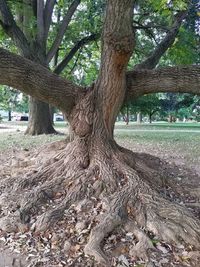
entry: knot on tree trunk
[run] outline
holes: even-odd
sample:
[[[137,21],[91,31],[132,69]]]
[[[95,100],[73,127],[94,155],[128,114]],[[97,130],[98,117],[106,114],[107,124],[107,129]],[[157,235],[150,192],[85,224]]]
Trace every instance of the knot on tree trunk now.
[[[129,35],[119,37],[118,34],[113,34],[114,33],[110,34],[106,34],[104,38],[108,46],[118,53],[124,55],[128,54],[129,56],[132,52],[134,47],[134,36],[129,34]]]
[[[72,111],[69,119],[71,127],[75,134],[80,137],[83,137],[91,133],[92,131],[93,120],[94,108],[94,95],[93,91],[88,91],[88,92],[76,105]]]

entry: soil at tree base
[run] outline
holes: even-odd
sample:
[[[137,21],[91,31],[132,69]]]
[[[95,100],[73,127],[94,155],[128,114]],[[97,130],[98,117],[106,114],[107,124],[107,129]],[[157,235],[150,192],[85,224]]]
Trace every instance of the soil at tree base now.
[[[0,267],[2,263],[6,266],[4,262],[9,266],[21,267],[36,266],[50,267],[73,266],[80,267],[84,266],[89,267],[96,266],[100,266],[90,257],[85,256],[83,249],[87,242],[90,230],[97,222],[95,218],[103,216],[104,204],[99,199],[93,198],[88,202],[81,201],[78,206],[73,205],[66,211],[62,220],[58,222],[55,226],[42,233],[36,233],[32,230],[25,227],[20,232],[6,233],[1,230],[1,243],[3,250],[0,254]],[[154,247],[151,252],[151,260],[154,266],[168,267],[171,266],[181,267],[188,266],[198,267],[200,260],[200,251],[195,251],[193,247],[181,244],[177,246],[163,242],[150,233],[148,233]],[[112,266],[124,267],[127,266],[146,266],[144,261],[134,257],[130,252],[130,248],[137,242],[134,236],[131,232],[126,231],[123,227],[119,227],[111,233],[105,241],[104,247],[105,253],[112,258]],[[175,181],[179,187],[180,193],[177,197],[170,188],[167,188],[165,193],[178,203],[184,203],[188,205],[198,202],[195,198],[190,197],[187,193],[181,191],[182,184],[189,184],[194,186],[199,184],[199,178],[193,170],[163,162],[162,166],[169,177]],[[2,175],[11,176],[22,173],[27,172],[33,163],[36,157],[46,158],[50,157],[49,152],[58,145],[58,151],[62,146],[61,142],[57,142],[46,146],[46,148],[41,150],[27,151],[15,153],[15,159],[12,171],[5,159],[4,153],[4,165],[1,170]],[[50,205],[59,203],[62,197],[59,192],[54,199],[40,207],[43,211]],[[200,213],[199,207],[191,205],[189,208],[199,217]],[[28,164],[27,159],[31,155],[31,160]],[[24,156],[24,162],[22,159],[22,153]]]

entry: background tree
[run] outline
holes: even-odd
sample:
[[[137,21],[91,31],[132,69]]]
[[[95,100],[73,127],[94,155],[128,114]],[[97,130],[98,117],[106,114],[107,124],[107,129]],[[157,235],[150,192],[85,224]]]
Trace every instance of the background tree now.
[[[16,90],[7,86],[0,86],[0,108],[6,111],[8,111],[8,121],[11,121],[12,117],[11,112],[15,109],[19,102],[19,98],[18,100],[19,95],[19,91]]]
[[[131,102],[131,112],[133,113],[137,113],[141,112],[143,115],[147,115],[149,117],[149,121],[151,124],[152,120],[152,116],[157,112],[160,111],[161,107],[161,104],[160,99],[158,94],[149,94],[142,96],[135,100],[136,101]]]
[[[165,94],[161,94],[160,96],[160,100],[161,110],[162,116],[168,117],[168,121],[171,122],[175,122],[177,118],[184,119],[191,117],[193,117],[193,111],[198,104],[199,97],[188,93],[184,94],[171,93],[167,93]]]
[[[200,239],[199,220],[184,206],[179,204],[169,197],[162,194],[163,180],[163,173],[159,176],[156,161],[153,165],[151,156],[139,155],[118,145],[114,139],[114,124],[119,111],[124,102],[133,100],[148,93],[169,92],[186,92],[200,95],[200,69],[199,65],[169,67],[154,69],[157,65],[161,56],[174,41],[183,19],[186,19],[187,12],[183,10],[176,11],[178,6],[186,7],[184,1],[168,2],[162,1],[162,7],[170,10],[172,17],[171,27],[168,32],[143,62],[138,63],[132,70],[127,71],[129,61],[135,50],[135,37],[132,26],[133,18],[133,10],[140,10],[137,2],[130,0],[108,0],[107,2],[102,37],[101,62],[97,80],[88,87],[83,87],[56,75],[41,65],[9,52],[0,48],[0,83],[16,88],[41,100],[56,106],[64,112],[69,122],[74,139],[65,146],[55,157],[46,161],[42,167],[22,179],[9,179],[9,184],[4,191],[9,201],[1,203],[1,210],[9,208],[12,212],[0,219],[0,228],[6,231],[11,230],[16,231],[21,223],[32,224],[31,215],[35,217],[34,227],[36,231],[43,231],[50,227],[62,218],[66,209],[84,200],[86,202],[95,198],[100,205],[104,203],[102,211],[105,216],[88,218],[91,229],[90,235],[84,250],[87,255],[94,256],[95,260],[107,266],[111,265],[101,246],[105,237],[121,225],[135,235],[138,241],[133,250],[134,256],[149,259],[148,250],[153,247],[148,235],[150,231],[162,240],[178,243],[180,241],[191,244],[195,247],[200,247]],[[58,204],[47,206],[45,211],[39,211],[42,203],[47,203],[57,192],[62,192]],[[22,190],[26,190],[26,195],[22,195]],[[168,183],[167,178],[164,182]]]
[[[84,6],[78,11],[78,16],[74,15],[81,1],[79,0],[69,1],[41,0],[40,1],[24,0],[20,2],[15,1],[13,2],[2,0],[0,3],[0,23],[5,33],[9,36],[16,46],[20,54],[27,58],[44,66],[47,68],[51,67],[51,62],[54,58],[54,62],[53,66],[55,73],[60,74],[79,50],[86,44],[97,39],[99,35],[95,33],[95,27],[97,23],[93,20],[86,23],[83,21],[88,17],[87,9],[88,7],[89,12],[96,10],[100,13],[100,6],[95,10],[95,3],[91,4],[90,1],[85,1]],[[29,123],[26,133],[33,135],[48,133],[55,133],[52,123],[49,105],[32,97],[30,98]],[[84,34],[80,26],[80,25],[84,24]],[[57,20],[54,22],[52,17],[57,17]],[[65,47],[65,53],[60,53],[63,49]]]

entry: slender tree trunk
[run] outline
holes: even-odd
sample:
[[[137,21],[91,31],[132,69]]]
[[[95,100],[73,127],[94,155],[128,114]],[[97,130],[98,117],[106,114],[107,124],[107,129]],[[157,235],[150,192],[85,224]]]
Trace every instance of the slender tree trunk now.
[[[173,116],[171,115],[169,115],[168,120],[169,123],[172,123],[173,121]]]
[[[8,113],[8,121],[11,121],[12,117],[11,114],[11,110],[9,110]]]
[[[150,111],[149,116],[149,123],[152,123],[152,113]]]
[[[142,123],[142,114],[143,113],[139,112],[137,114],[137,123],[140,124]]]
[[[52,125],[52,118],[50,115],[50,113],[49,104],[39,101],[32,97],[30,97],[29,106],[29,123],[27,128],[25,134],[33,135],[48,134],[55,134],[56,132]]]
[[[127,104],[126,111],[126,125],[130,124],[129,123],[129,106]]]

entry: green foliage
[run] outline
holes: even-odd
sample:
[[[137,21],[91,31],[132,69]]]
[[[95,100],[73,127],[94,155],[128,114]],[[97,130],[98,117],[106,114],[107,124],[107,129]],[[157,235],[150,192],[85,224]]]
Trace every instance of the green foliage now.
[[[22,96],[22,94],[18,91],[14,89],[7,86],[0,86],[0,109],[8,111],[15,111],[24,112],[28,112],[28,97],[26,96]]]
[[[200,62],[200,58],[199,49],[200,47],[198,38],[196,38],[193,32],[188,29],[184,28],[186,27],[181,27],[178,35],[173,45],[167,52],[163,59],[161,64],[165,66],[165,62],[167,62],[174,65],[181,65],[181,64],[185,65],[190,64],[195,64],[193,63],[199,64]]]
[[[152,0],[148,1],[155,9],[160,11],[163,15],[163,11],[167,12],[168,10],[170,13],[170,10],[185,10],[187,7],[187,2],[189,1],[183,0],[169,0],[171,1],[167,0]]]
[[[85,86],[87,86],[91,84],[96,79],[100,65],[100,55],[98,47],[98,43],[92,43],[94,44],[87,45],[75,56],[66,68],[64,72],[63,71],[63,76],[67,77],[67,78],[72,80],[78,84]]]
[[[182,119],[186,118],[187,119],[193,119],[197,120],[200,109],[199,108],[200,102],[200,98],[199,96],[195,96],[191,94],[181,94],[167,93],[165,94],[161,94],[161,108],[162,106],[161,112],[162,116],[172,115],[182,120]]]
[[[70,23],[67,33],[64,37],[59,53],[59,61],[61,61],[65,55],[69,53],[71,49],[77,42],[83,38],[92,34],[101,32],[103,18],[102,17],[105,1],[94,1],[86,0],[82,1],[73,19]],[[63,76],[74,81],[75,82],[84,86],[88,86],[90,84],[96,79],[98,72],[100,64],[100,45],[98,41],[94,42],[86,45],[76,53],[63,72]]]
[[[136,32],[137,43],[136,41],[136,49],[129,64],[130,70],[135,65],[146,59],[151,52],[164,37],[170,28],[178,11],[186,9],[189,4],[189,13],[182,26],[174,44],[161,59],[159,65],[193,64],[200,62],[200,37],[199,33],[200,17],[198,14],[200,11],[196,0],[193,0],[189,2],[185,0],[176,0],[172,1],[166,0],[153,0],[145,1],[137,1],[138,5],[135,12],[134,21],[134,26],[139,27],[139,28]]]
[[[134,101],[131,101],[128,105],[129,111],[132,115],[133,114],[140,112],[144,115],[145,115],[149,116],[150,122],[153,115],[154,115],[161,110],[161,103],[158,94],[148,94],[141,97],[140,97]],[[124,114],[125,114],[127,107],[128,106],[124,106],[121,111],[123,115]]]
[[[178,11],[183,10],[187,7],[188,1],[184,0],[175,0],[171,1],[167,0],[138,0],[135,8],[134,23],[135,26],[145,26],[135,32],[137,40],[135,53],[129,63],[129,68],[133,68],[134,65],[139,63],[146,58],[163,38],[170,27],[171,27],[174,16]],[[101,32],[102,28],[103,14],[106,0],[82,0],[75,13],[64,36],[61,46],[59,47],[58,62],[61,62],[63,58],[67,55],[75,44],[84,37],[97,32]],[[168,52],[161,62],[161,65],[186,64],[190,64],[199,58],[198,48],[200,41],[194,33],[195,23],[198,18],[197,11],[195,5],[196,0],[192,0],[191,3],[194,2],[190,11],[190,15],[181,30],[173,46]],[[80,84],[86,86],[96,79],[100,64],[100,45],[97,41],[85,46],[83,49],[79,50],[69,63],[62,75]],[[29,32],[31,46],[34,47],[37,28],[36,21],[36,17],[30,11],[30,6],[26,4],[26,1],[8,1],[13,14],[17,14],[16,18],[22,16],[26,12],[30,13],[30,17],[26,26],[20,24],[20,18],[16,21],[23,31]],[[47,44],[47,50],[50,48],[55,38],[62,20],[73,0],[57,0],[52,18],[53,22],[51,26]],[[8,37],[7,39],[0,26],[0,43],[2,42],[4,47],[13,50],[13,45]],[[54,65],[52,62],[51,66],[53,69]]]
[[[141,112],[145,115],[147,115],[152,114],[160,110],[161,106],[160,101],[158,94],[149,94],[145,95],[132,102],[131,101],[132,110],[136,112]]]
[[[148,115],[151,121],[151,116],[157,116],[163,120],[167,120],[168,115],[171,115],[181,120],[186,119],[194,119],[198,121],[200,120],[200,97],[187,93],[183,94],[169,93],[159,93],[157,94],[148,94],[141,97],[136,100],[129,103],[129,104],[122,107],[121,112],[123,116],[127,116],[127,112],[130,115],[140,112],[144,115]]]
[[[184,22],[182,26],[179,31],[179,33],[172,47],[170,47],[165,55],[161,61],[161,65],[168,65],[195,64],[200,64],[200,34],[199,29],[200,21],[200,17],[198,13],[199,8],[196,0],[192,0],[191,5],[189,9],[187,18]]]
[[[15,90],[6,86],[0,86],[0,108],[6,110],[12,110],[15,105],[16,107],[17,101],[17,97],[18,99],[19,92],[18,92]]]
[[[21,113],[28,113],[29,111],[29,100],[28,96],[24,95],[21,95],[21,97],[18,102],[17,105],[16,105],[14,110]]]

